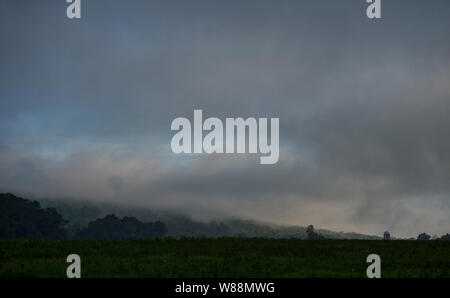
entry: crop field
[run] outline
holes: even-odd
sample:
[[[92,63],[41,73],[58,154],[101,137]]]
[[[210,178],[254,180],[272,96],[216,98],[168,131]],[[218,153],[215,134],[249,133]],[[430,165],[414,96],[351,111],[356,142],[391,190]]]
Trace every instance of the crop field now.
[[[450,277],[450,241],[404,241],[324,240],[316,241],[225,238],[221,239],[175,239],[103,241],[95,240],[0,240],[0,277],[66,277],[66,257],[70,254],[78,254],[81,258],[81,277],[193,277],[197,278],[218,277],[240,277],[247,278],[270,277],[365,277],[367,265],[366,259],[369,254],[378,254],[381,258],[381,277]]]

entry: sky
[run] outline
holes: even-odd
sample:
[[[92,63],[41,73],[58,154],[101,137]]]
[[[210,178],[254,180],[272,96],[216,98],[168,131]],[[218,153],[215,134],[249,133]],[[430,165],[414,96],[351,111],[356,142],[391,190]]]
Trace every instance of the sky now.
[[[134,1],[106,0],[82,1],[82,20],[68,20],[65,1],[0,0],[0,191],[38,198],[81,199],[146,207],[178,210],[202,220],[236,217],[282,224],[310,225],[320,228],[380,235],[388,229],[393,237],[414,237],[423,231],[436,236],[450,232],[450,6],[450,1],[382,1],[382,20],[368,20],[365,0],[337,1],[210,0]],[[275,165],[260,165],[259,155],[249,154],[176,155],[171,152],[171,121],[177,117],[193,118],[193,109],[202,109],[204,117],[280,118],[280,159]]]

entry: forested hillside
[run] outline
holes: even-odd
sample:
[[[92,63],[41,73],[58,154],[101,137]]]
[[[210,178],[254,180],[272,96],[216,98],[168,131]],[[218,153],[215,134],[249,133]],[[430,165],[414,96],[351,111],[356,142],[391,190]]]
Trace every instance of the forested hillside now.
[[[62,211],[77,210],[73,213],[67,212],[62,213],[70,215],[68,220],[58,211],[52,207],[42,208],[40,202],[20,198],[12,194],[6,193],[0,195],[0,239],[60,239],[69,238],[92,239],[148,239],[162,237],[167,234],[167,229],[164,223],[160,222],[142,222],[133,217],[129,217],[119,218],[112,214],[100,219],[98,214],[94,212],[89,213],[90,208],[84,207],[77,209],[66,208]]]
[[[240,237],[249,238],[253,237],[266,238],[288,238],[307,239],[307,227],[278,225],[251,220],[239,219],[228,219],[205,221],[201,221],[195,220],[184,214],[167,210],[121,206],[113,204],[101,203],[95,203],[86,201],[70,200],[65,201],[59,200],[41,200],[41,203],[46,206],[53,206],[69,221],[68,232],[70,237],[74,237],[77,230],[87,226],[89,222],[106,216],[109,214],[114,214],[119,217],[132,216],[143,222],[151,222],[162,221],[166,226],[168,231],[167,236],[175,238],[190,237],[209,237],[213,238],[222,237]],[[315,230],[328,239],[381,239],[380,237],[355,233],[337,232],[321,229]]]
[[[125,217],[121,219],[118,218],[114,215],[107,215],[106,217],[90,222],[87,227],[81,229],[76,233],[75,238],[82,239],[106,239],[110,240],[133,239],[144,239],[159,238],[165,236],[167,233],[167,229],[164,223],[160,222],[150,223],[144,223],[132,217]]]
[[[53,208],[42,209],[38,201],[31,201],[19,198],[12,194],[6,193],[8,194],[0,194],[0,238],[6,239],[19,238],[47,238],[60,239],[66,237],[66,233],[65,226],[68,222]]]

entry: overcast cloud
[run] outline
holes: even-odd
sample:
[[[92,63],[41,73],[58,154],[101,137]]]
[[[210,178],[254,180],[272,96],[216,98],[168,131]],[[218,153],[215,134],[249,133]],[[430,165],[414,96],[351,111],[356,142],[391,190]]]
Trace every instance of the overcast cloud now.
[[[450,232],[450,3],[446,1],[383,1],[383,20],[371,21],[365,17],[366,1],[267,1],[263,0],[229,1],[83,1],[83,20],[73,22],[65,17],[65,1],[0,1],[0,190],[36,197],[77,198],[176,209],[203,219],[233,216],[285,224],[314,225],[321,228],[376,234],[389,230],[393,236],[416,236],[420,231],[438,235]],[[204,117],[280,117],[280,161],[274,165],[260,165],[257,155],[222,155],[178,156],[170,153],[171,121],[178,116],[193,118],[193,109],[204,110]]]

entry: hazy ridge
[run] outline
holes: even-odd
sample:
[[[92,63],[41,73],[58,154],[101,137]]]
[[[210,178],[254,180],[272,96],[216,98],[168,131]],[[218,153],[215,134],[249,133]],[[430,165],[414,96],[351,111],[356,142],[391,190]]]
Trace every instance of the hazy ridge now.
[[[105,203],[96,203],[85,201],[69,200],[71,201],[40,199],[39,201],[43,207],[54,207],[69,223],[67,227],[69,237],[72,237],[77,230],[86,226],[91,221],[105,216],[109,214],[114,214],[119,217],[130,216],[134,217],[143,222],[148,222],[161,221],[165,223],[168,229],[168,236],[173,238],[192,237],[250,237],[273,238],[293,238],[306,239],[306,227],[282,225],[262,222],[252,220],[235,218],[206,221],[202,221],[196,220],[180,212],[175,211],[147,208],[129,207]],[[324,229],[317,229],[317,232],[329,239],[382,239],[378,236],[368,235],[350,232],[337,232]]]

